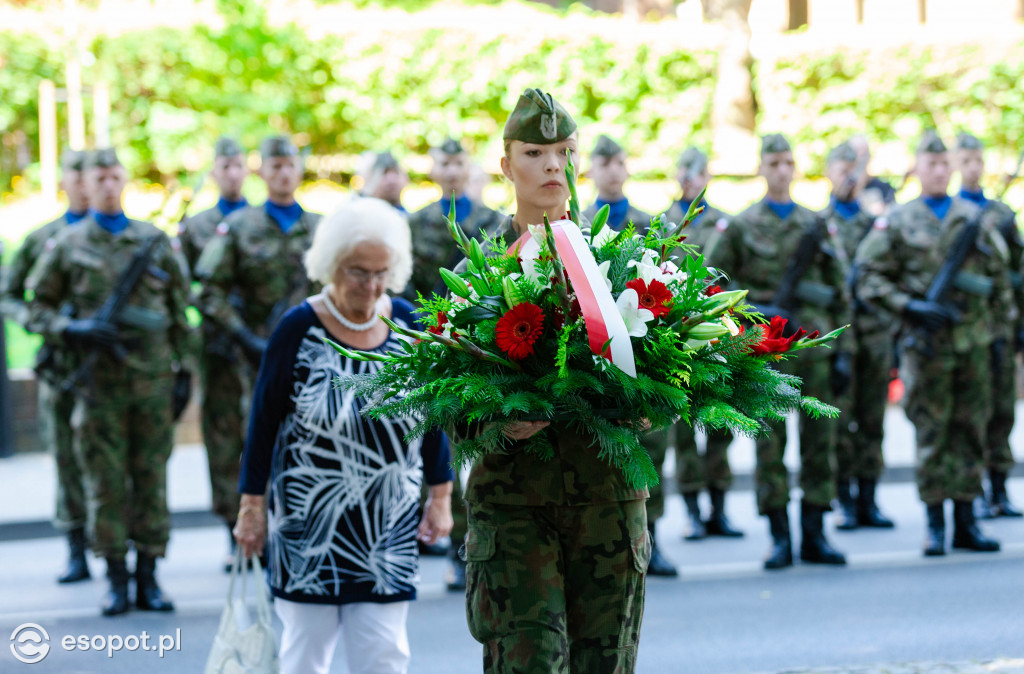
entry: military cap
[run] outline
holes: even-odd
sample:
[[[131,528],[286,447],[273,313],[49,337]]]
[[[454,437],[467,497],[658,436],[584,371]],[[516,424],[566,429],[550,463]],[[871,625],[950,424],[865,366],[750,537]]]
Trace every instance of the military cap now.
[[[590,156],[598,156],[610,158],[618,155],[624,153],[624,149],[614,140],[607,135],[601,134],[598,137]]]
[[[214,153],[215,157],[233,157],[243,154],[243,149],[239,143],[233,138],[222,136],[216,142],[214,148]]]
[[[506,122],[503,133],[503,140],[518,140],[524,142],[539,144],[552,144],[568,138],[577,128],[576,123],[566,110],[550,95],[538,89],[531,88],[524,91]]]
[[[792,150],[790,143],[782,134],[769,134],[762,137],[761,155],[774,153],[787,152]]]
[[[696,173],[701,173],[707,165],[708,159],[705,153],[695,147],[691,146],[682,152],[677,163],[678,168],[686,168],[687,170],[698,169]]]
[[[832,149],[828,156],[828,163],[840,161],[856,163],[858,158],[855,150],[849,142],[843,142]]]
[[[108,168],[121,165],[115,150],[112,148],[104,148],[102,149],[97,149],[89,153],[85,162],[85,168]]]
[[[963,150],[980,150],[984,149],[983,143],[975,136],[966,132],[961,132],[957,138],[957,148]]]
[[[935,130],[927,130],[924,134],[916,150],[916,154],[930,153],[935,154],[947,152],[948,148],[942,139]]]
[[[458,140],[449,137],[435,149],[445,155],[453,156],[461,154],[465,152],[464,148]]]
[[[376,154],[372,167],[372,173],[385,172],[391,169],[397,169],[399,165],[397,160],[390,151],[385,151]]]
[[[61,164],[63,171],[83,171],[87,162],[87,153],[79,150],[68,150],[63,153]]]
[[[271,136],[264,139],[260,146],[260,153],[262,158],[299,156],[298,148],[286,136]]]

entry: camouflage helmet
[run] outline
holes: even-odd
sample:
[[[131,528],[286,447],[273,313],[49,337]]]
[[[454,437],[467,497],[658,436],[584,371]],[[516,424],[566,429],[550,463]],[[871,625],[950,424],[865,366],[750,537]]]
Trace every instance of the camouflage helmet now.
[[[67,150],[62,154],[61,164],[62,170],[66,172],[75,171],[83,171],[86,167],[88,159],[86,151],[78,150]]]
[[[244,151],[240,144],[233,138],[222,136],[216,142],[214,148],[214,154],[215,158],[224,157],[232,157],[242,155]]]
[[[858,159],[856,151],[849,142],[843,142],[832,149],[827,158],[827,163],[840,162],[845,162],[856,163]]]
[[[606,135],[602,134],[598,136],[593,149],[591,153],[591,157],[599,157],[612,158],[624,152],[624,149],[614,140]]]
[[[576,123],[566,110],[550,95],[538,89],[531,88],[524,91],[506,122],[503,133],[503,140],[518,140],[523,142],[539,144],[552,144],[568,138],[577,128]]]
[[[465,153],[465,151],[459,140],[449,137],[444,140],[440,145],[435,148],[435,151],[444,155],[453,156]]]
[[[109,168],[122,165],[114,148],[97,149],[89,153],[85,162],[85,169],[98,168]]]
[[[916,154],[922,154],[926,153],[935,154],[944,153],[949,150],[935,129],[928,129],[924,134],[916,150]]]
[[[689,171],[693,169],[698,169],[698,172],[702,172],[707,165],[708,161],[707,155],[702,151],[696,147],[690,146],[681,153],[677,162],[677,168],[685,169]]]
[[[984,149],[984,146],[980,139],[970,133],[962,132],[957,136],[957,149],[962,150],[980,150]]]
[[[280,135],[276,135],[265,138],[260,145],[260,152],[262,160],[275,157],[286,157],[299,156],[299,150],[291,140],[284,136]]]
[[[382,173],[392,169],[400,168],[397,160],[390,151],[382,151],[384,152],[376,153],[371,170],[372,173]]]
[[[785,152],[791,152],[792,148],[786,137],[781,134],[776,133],[763,136],[761,148],[761,155]]]

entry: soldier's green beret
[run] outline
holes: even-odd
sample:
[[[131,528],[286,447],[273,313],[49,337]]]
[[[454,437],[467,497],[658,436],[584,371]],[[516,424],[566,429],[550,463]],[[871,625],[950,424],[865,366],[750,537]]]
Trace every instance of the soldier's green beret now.
[[[243,149],[239,143],[234,139],[229,137],[223,136],[216,141],[214,148],[214,152],[215,158],[224,157],[233,157],[243,154]]]
[[[577,128],[576,123],[566,110],[550,95],[538,89],[531,88],[524,91],[504,126],[503,140],[518,140],[524,142],[539,144],[552,144],[568,138]]]
[[[97,149],[88,154],[85,164],[85,168],[108,168],[121,165],[115,150],[112,148],[104,148],[102,149]]]
[[[916,150],[916,154],[930,153],[935,154],[948,152],[948,148],[942,139],[935,130],[927,130],[924,134]]]
[[[769,134],[762,137],[761,155],[774,153],[787,152],[793,151],[789,142],[782,134]]]
[[[436,148],[441,154],[452,156],[461,154],[465,152],[464,148],[458,140],[453,138],[447,138],[441,145]]]
[[[708,162],[707,155],[697,148],[691,146],[682,152],[677,163],[677,168],[684,168],[690,171],[695,170],[696,173],[702,173],[706,167]]]
[[[397,160],[390,151],[385,151],[383,152],[377,153],[372,166],[373,173],[380,172],[382,173],[388,170],[400,168]]]
[[[976,136],[962,131],[957,138],[957,148],[963,150],[980,150],[984,149],[983,143]]]
[[[837,146],[829,153],[827,161],[830,163],[841,161],[855,163],[857,162],[857,154],[855,150],[850,144],[849,142],[843,142]]]
[[[298,148],[286,136],[271,136],[264,139],[260,146],[260,154],[263,159],[278,157],[284,157],[299,156]]]
[[[61,165],[63,171],[83,171],[87,162],[87,153],[79,150],[66,150],[62,156]]]
[[[597,139],[591,154],[592,157],[599,156],[609,158],[615,157],[621,153],[624,153],[624,149],[614,140],[605,134],[600,134]]]

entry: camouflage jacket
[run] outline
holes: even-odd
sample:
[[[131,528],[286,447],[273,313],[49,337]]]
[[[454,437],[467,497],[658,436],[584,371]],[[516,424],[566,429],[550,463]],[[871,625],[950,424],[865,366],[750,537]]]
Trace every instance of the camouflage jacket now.
[[[960,230],[977,215],[977,205],[953,196],[953,204],[941,222],[921,198],[898,206],[886,217],[880,218],[857,250],[856,263],[860,270],[857,293],[863,301],[883,308],[901,318],[910,299],[924,299],[930,285],[942,266]],[[962,311],[963,322],[942,331],[937,337],[950,344],[956,353],[992,343],[994,334],[1003,334],[1004,325],[1012,325],[1016,318],[1007,271],[1008,254],[1005,243],[985,218],[978,240],[960,271],[960,276],[945,300]],[[978,287],[988,287],[987,293]]]
[[[26,282],[32,268],[43,252],[47,241],[55,237],[68,227],[65,215],[37,228],[28,234],[14,256],[6,272],[0,292],[0,313],[23,327],[27,326],[29,315],[29,306],[25,298]]]
[[[403,295],[414,303],[419,293],[428,298],[432,293],[443,294],[448,291],[441,280],[439,268],[453,268],[462,258],[448,229],[440,202],[435,202],[409,216],[409,224],[412,243],[413,267],[411,279]],[[505,216],[477,202],[472,202],[471,213],[459,224],[468,237],[482,239],[483,234],[492,235],[503,223]]]
[[[129,353],[124,363],[119,362],[108,351],[100,351],[94,370],[95,374],[117,375],[127,368],[137,373],[157,375],[169,373],[174,362],[183,362],[188,355],[188,326],[186,312],[189,279],[184,260],[165,234],[149,223],[132,220],[123,232],[115,236],[98,225],[90,216],[71,228],[66,228],[45,243],[44,250],[28,276],[25,287],[35,295],[29,305],[28,328],[61,346],[65,345],[63,332],[71,318],[60,310],[68,302],[76,319],[89,318],[104,304],[141,244],[154,236],[161,237],[150,258],[150,271],[144,274],[133,289],[118,325],[120,335]]]
[[[224,220],[224,216],[219,207],[214,206],[184,220],[179,227],[178,236],[181,243],[183,253],[193,275],[196,273],[196,266],[204,248],[215,235],[217,225]]]
[[[623,222],[618,226],[612,228],[621,230],[628,222],[633,223],[635,230],[639,233],[646,233],[650,227],[650,222],[652,216],[638,209],[630,202]],[[599,209],[598,209],[596,203],[591,205],[582,211],[582,215],[588,220],[592,221]]]
[[[731,216],[713,206],[707,205],[705,209],[684,233],[687,238],[684,243],[700,247],[703,254],[713,253],[727,228]],[[669,222],[679,224],[686,215],[677,199],[665,212],[665,219]]]
[[[989,200],[984,207],[984,216],[987,222],[997,231],[1001,234],[1007,248],[1008,259],[1007,264],[1011,286],[1011,290],[1017,314],[1017,324],[1024,323],[1024,278],[1021,273],[1024,269],[1024,243],[1016,224],[1016,214],[1010,207],[1003,202],[996,200]],[[1011,332],[1012,327],[1009,322],[997,322],[994,327],[998,331],[1000,336],[1008,338],[1012,336]]]
[[[216,235],[206,246],[197,263],[196,275],[202,286],[198,306],[204,317],[231,334],[235,334],[245,327],[261,337],[268,337],[274,326],[268,323],[275,318],[279,319],[286,309],[319,291],[319,285],[307,280],[302,259],[305,252],[311,245],[315,228],[321,216],[307,211],[285,234],[260,205],[246,207],[235,212],[217,226]]]
[[[722,239],[709,256],[707,264],[718,268],[730,276],[732,286],[749,290],[748,301],[754,304],[773,304],[790,260],[805,233],[816,227],[824,227],[820,216],[798,204],[785,220],[781,220],[763,200],[751,206],[729,221]],[[821,245],[807,271],[797,286],[796,295],[798,302],[794,320],[809,331],[820,330],[822,334],[850,323],[852,316],[851,299],[845,282],[844,271],[829,243],[827,233],[821,232]],[[829,356],[829,349],[816,349],[808,353],[808,358],[824,358]],[[839,348],[845,348],[841,340]]]

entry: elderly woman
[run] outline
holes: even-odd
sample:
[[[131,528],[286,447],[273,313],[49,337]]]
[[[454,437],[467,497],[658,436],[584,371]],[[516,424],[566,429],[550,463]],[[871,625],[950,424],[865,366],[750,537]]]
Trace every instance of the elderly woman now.
[[[447,440],[440,431],[408,444],[403,438],[414,423],[410,418],[369,419],[361,416],[362,399],[333,385],[337,375],[370,371],[381,364],[348,360],[323,342],[325,336],[352,348],[370,351],[399,350],[399,339],[378,316],[383,314],[399,324],[415,327],[410,303],[385,296],[385,289],[400,291],[408,281],[411,267],[410,234],[404,218],[384,201],[370,198],[351,201],[320,223],[304,262],[309,278],[325,285],[322,293],[289,310],[271,336],[255,387],[249,431],[240,473],[241,503],[235,535],[246,557],[260,550],[268,537],[270,583],[277,612],[284,626],[280,656],[282,672],[301,674],[328,673],[338,637],[342,637],[350,673],[405,673],[409,658],[406,619],[417,573],[417,538],[432,543],[452,529],[450,498],[453,477]],[[432,486],[421,519],[418,515],[421,478]],[[264,490],[270,478],[269,513],[264,512]]]
[[[467,613],[471,634],[484,645],[484,672],[628,673],[634,671],[644,602],[645,575],[650,555],[645,508],[646,490],[631,489],[621,471],[600,458],[596,441],[564,422],[521,422],[504,424],[503,432],[513,442],[507,452],[484,455],[472,468],[466,490],[469,514],[465,553],[467,564]],[[531,225],[562,218],[570,195],[565,173],[568,151],[577,156],[578,138],[575,121],[550,95],[530,88],[521,96],[504,129],[505,156],[501,160],[502,171],[516,191],[516,213],[504,222],[506,243],[516,239]],[[555,455],[548,460],[522,450],[526,440],[538,433],[547,434]],[[459,438],[481,431],[479,424],[465,424],[454,430]]]

